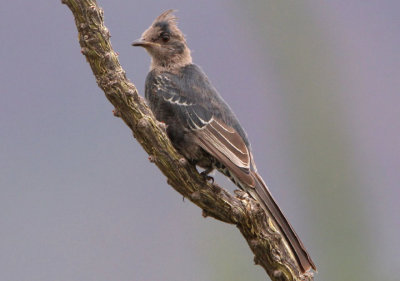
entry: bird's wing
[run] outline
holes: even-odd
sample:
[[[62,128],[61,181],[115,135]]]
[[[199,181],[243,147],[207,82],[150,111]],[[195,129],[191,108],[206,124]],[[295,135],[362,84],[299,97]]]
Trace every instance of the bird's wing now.
[[[208,102],[202,99],[204,93],[197,93],[195,88],[189,89],[182,89],[171,77],[161,75],[156,78],[152,85],[152,91],[157,92],[153,96],[169,107],[173,109],[174,114],[187,129],[193,132],[197,144],[214,157],[222,164],[242,183],[252,187],[256,184],[254,178],[250,173],[251,159],[251,154],[243,138],[233,127],[228,125],[219,118],[215,116],[213,110],[210,110]],[[192,95],[187,95],[189,91]]]
[[[231,127],[220,120],[212,118],[207,125],[206,125],[200,130],[196,131],[197,141],[202,148],[213,156],[229,170],[237,180],[250,187],[254,187],[255,183],[254,177],[250,174],[250,167],[251,155],[249,150],[241,136]]]
[[[201,106],[198,105],[182,106],[179,111],[184,115],[188,126],[194,134],[196,143],[214,157],[230,171],[234,177],[238,179],[242,183],[251,187],[255,187],[255,181],[250,172],[251,154],[246,144],[243,139],[237,131],[212,115]]]

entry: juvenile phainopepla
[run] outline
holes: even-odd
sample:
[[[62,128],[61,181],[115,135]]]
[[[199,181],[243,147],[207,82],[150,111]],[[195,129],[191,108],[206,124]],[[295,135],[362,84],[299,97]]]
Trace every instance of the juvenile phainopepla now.
[[[131,45],[144,47],[151,57],[151,70],[146,78],[145,89],[145,96],[157,120],[164,122],[167,126],[166,131],[175,148],[192,163],[206,169],[203,173],[205,176],[215,168],[231,179],[237,186],[251,195],[275,221],[291,249],[303,273],[316,267],[296,233],[275,202],[262,178],[257,172],[247,135],[229,106],[225,102],[200,68],[192,62],[191,55],[184,36],[177,26],[176,18],[173,14],[173,10],[168,10],[157,17],[150,27],[143,33],[140,40],[136,41]]]

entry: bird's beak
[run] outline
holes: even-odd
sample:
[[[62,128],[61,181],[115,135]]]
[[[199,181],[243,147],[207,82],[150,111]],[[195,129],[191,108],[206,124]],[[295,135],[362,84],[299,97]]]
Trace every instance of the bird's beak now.
[[[135,46],[140,46],[145,48],[151,45],[153,43],[144,41],[141,39],[137,39],[139,40],[136,40],[130,45]]]

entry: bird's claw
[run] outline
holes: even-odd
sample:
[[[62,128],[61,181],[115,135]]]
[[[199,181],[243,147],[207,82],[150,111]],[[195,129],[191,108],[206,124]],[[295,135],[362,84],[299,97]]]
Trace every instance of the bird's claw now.
[[[210,177],[206,171],[201,172],[200,174],[206,181],[212,183],[210,184],[214,184],[214,179],[211,175]]]

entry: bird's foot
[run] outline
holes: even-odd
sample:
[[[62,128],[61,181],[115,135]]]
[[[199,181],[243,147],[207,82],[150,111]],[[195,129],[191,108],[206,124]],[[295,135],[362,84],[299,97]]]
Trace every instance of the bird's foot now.
[[[208,175],[211,171],[209,171],[208,169],[200,173],[200,174],[206,181],[212,183],[210,184],[214,184],[214,179],[213,177]]]

